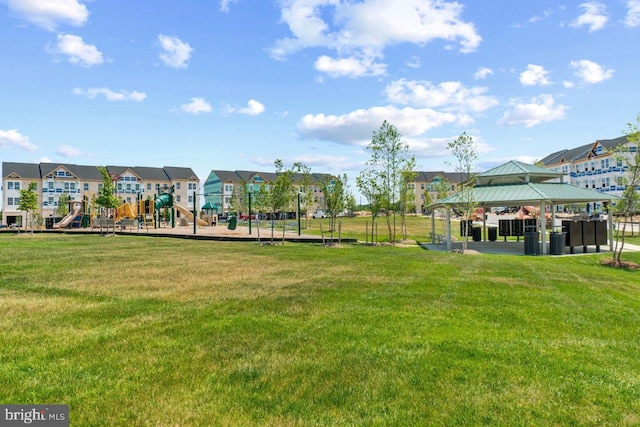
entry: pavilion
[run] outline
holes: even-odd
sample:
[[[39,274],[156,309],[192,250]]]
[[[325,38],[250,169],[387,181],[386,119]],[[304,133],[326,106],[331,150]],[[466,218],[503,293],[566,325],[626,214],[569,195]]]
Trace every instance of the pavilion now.
[[[552,218],[551,224],[555,224],[556,206],[573,204],[606,202],[610,205],[616,196],[564,183],[563,178],[564,174],[551,171],[544,168],[516,161],[511,161],[491,169],[476,176],[476,186],[472,187],[467,195],[462,191],[437,201],[427,207],[432,210],[432,230],[435,229],[435,208],[446,208],[446,222],[447,226],[446,237],[447,249],[451,250],[452,245],[451,232],[451,208],[463,206],[466,200],[471,200],[479,207],[483,208],[485,213],[490,207],[511,206],[530,206],[539,207],[540,217],[544,218],[546,208],[550,207]],[[542,248],[542,254],[546,254],[546,221],[538,219],[539,225],[543,241]],[[611,215],[608,215],[608,226],[610,247],[613,247],[613,220]],[[483,227],[486,231],[486,215],[483,215]]]

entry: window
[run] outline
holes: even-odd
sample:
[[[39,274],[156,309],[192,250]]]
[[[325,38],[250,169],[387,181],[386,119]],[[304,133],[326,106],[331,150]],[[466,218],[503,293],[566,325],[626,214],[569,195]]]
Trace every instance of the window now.
[[[179,203],[181,200],[181,196],[179,195],[176,196],[176,201]]]
[[[130,189],[132,188],[130,183],[127,183],[126,186],[126,190],[128,191],[132,190]]]
[[[89,189],[89,185],[88,183],[84,183],[83,187],[84,189],[84,191],[88,191]]]
[[[73,192],[76,188],[76,183],[70,183],[70,188]]]
[[[155,186],[156,190],[159,190],[160,188],[160,184],[158,183],[157,182]]]
[[[191,204],[193,203],[193,196],[188,196],[188,203]]]
[[[14,198],[10,197],[9,198],[8,196],[7,201],[8,206],[13,206],[14,204]]]
[[[51,205],[55,204],[54,203],[54,199],[53,197],[49,197],[48,199],[48,203]]]
[[[51,180],[49,183],[48,181],[48,188],[49,190],[53,190],[54,188],[54,184]]]
[[[64,185],[64,190],[67,191],[69,190],[69,182],[65,182]]]
[[[147,190],[151,190],[152,189],[152,185],[151,183],[147,183]]]
[[[131,181],[131,177],[127,176],[125,178],[124,176],[124,181]]]
[[[178,182],[176,184],[176,189],[179,190],[181,189],[181,184],[182,183]]]
[[[103,187],[103,184],[101,183],[98,184],[98,188],[100,191]]]

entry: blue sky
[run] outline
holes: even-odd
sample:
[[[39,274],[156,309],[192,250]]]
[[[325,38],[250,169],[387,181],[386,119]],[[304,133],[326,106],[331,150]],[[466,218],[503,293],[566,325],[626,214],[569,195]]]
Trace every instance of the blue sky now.
[[[300,160],[315,172],[347,174],[352,185],[369,156],[365,147],[385,119],[396,126],[416,157],[419,170],[452,170],[446,144],[464,131],[473,136],[480,156],[479,171],[514,158],[531,162],[557,150],[620,136],[627,122],[634,121],[640,109],[637,99],[639,84],[640,0],[562,1],[308,0],[0,0],[0,160],[30,163],[44,161],[96,165],[191,166],[203,182],[211,169],[273,171],[273,160],[280,158],[288,165]]]

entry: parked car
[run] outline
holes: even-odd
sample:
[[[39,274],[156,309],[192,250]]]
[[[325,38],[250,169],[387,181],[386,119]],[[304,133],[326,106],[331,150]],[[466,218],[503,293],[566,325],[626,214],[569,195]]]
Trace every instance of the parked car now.
[[[320,210],[318,210],[311,216],[316,219],[322,218],[326,218],[326,215],[324,211]]]
[[[494,209],[494,213],[498,215],[509,214],[517,213],[519,209],[519,207],[500,207]]]

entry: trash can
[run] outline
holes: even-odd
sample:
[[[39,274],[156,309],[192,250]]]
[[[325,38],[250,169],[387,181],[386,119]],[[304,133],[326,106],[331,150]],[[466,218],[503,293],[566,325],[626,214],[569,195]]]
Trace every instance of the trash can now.
[[[539,252],[539,247],[538,234],[535,226],[526,226],[524,234],[524,255],[538,255],[540,251]]]
[[[496,241],[497,239],[498,232],[498,228],[496,227],[489,227],[488,230],[488,240],[491,241]]]
[[[482,228],[480,227],[473,227],[472,230],[472,238],[474,242],[480,242],[482,239]]]
[[[551,232],[550,235],[550,255],[564,255],[565,237],[565,233],[561,232]]]
[[[235,216],[230,216],[228,219],[228,224],[227,228],[230,230],[234,230],[236,229],[237,221],[237,217]]]

